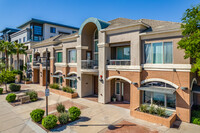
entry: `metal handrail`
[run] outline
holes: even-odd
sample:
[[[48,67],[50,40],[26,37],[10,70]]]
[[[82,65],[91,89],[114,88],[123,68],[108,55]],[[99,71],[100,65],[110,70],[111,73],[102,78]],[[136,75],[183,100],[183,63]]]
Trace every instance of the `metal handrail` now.
[[[109,60],[108,63],[108,65],[130,65],[130,60]]]
[[[84,69],[98,69],[98,60],[82,60],[81,63],[81,68]]]

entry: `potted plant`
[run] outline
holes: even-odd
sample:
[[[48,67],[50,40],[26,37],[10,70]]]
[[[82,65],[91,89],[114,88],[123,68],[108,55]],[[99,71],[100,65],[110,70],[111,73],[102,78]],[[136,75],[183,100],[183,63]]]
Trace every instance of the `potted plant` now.
[[[112,97],[112,101],[115,102],[116,102],[116,95],[113,95]]]

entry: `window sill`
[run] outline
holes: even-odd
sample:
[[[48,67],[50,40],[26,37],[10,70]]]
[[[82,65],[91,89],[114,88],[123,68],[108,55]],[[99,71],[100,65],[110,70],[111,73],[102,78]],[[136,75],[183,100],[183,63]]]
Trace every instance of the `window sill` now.
[[[177,71],[183,71],[190,72],[192,66],[190,65],[192,64],[141,64],[142,68],[144,68],[144,70],[151,70],[166,71],[174,71],[174,69]]]
[[[67,65],[70,67],[77,67],[77,63],[68,63]]]

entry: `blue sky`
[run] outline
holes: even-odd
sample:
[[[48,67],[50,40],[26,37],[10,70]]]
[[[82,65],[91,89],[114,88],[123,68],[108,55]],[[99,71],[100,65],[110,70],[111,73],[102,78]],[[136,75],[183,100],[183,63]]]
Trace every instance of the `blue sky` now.
[[[90,17],[95,17],[107,21],[120,17],[132,19],[138,19],[145,18],[150,19],[170,21],[181,22],[181,18],[185,10],[193,5],[200,3],[200,0],[0,0],[0,8],[1,12],[0,19],[0,30],[6,27],[14,28],[22,24],[31,18],[35,18],[59,23],[79,27],[84,20]]]

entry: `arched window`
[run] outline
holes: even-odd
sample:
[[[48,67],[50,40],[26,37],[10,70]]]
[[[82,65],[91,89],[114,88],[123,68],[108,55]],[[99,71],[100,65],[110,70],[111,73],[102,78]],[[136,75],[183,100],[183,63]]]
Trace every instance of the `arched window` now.
[[[98,30],[96,29],[94,33],[94,61],[97,61],[98,63],[98,45],[97,47],[98,41]]]
[[[143,91],[143,103],[146,104],[151,104],[167,108],[170,108],[175,109],[176,105],[176,93],[175,95],[176,88],[171,85],[167,83],[162,82],[152,81],[153,82],[148,82],[141,85],[138,89]]]

